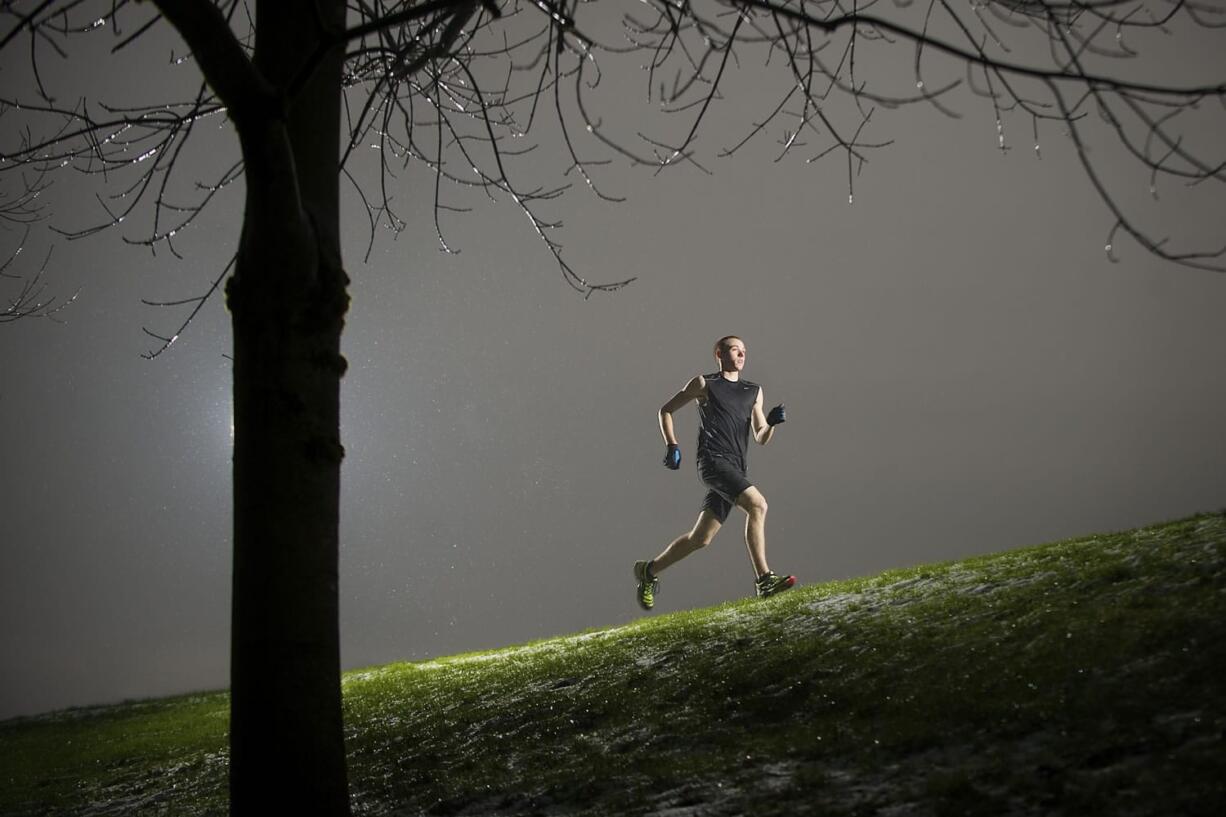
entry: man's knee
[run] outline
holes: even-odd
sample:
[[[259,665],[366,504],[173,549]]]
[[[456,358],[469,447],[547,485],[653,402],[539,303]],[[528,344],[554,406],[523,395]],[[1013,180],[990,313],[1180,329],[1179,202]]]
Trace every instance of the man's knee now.
[[[713,541],[714,535],[718,528],[713,529],[704,526],[700,526],[692,530],[688,536],[690,544],[693,548],[698,549],[704,548]]]
[[[692,547],[696,549],[704,548],[712,542],[722,523],[712,514],[704,512],[688,535]]]
[[[748,514],[752,516],[758,515],[763,516],[767,514],[768,506],[766,499],[759,491],[753,490],[748,490],[738,498],[738,505]]]

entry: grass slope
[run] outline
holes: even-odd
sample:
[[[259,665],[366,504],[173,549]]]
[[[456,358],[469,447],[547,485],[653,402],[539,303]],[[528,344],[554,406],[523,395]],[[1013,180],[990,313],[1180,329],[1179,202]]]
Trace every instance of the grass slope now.
[[[1226,516],[1216,513],[1153,527],[799,589],[767,601],[748,600],[486,653],[349,672],[343,682],[354,814],[781,815],[1033,814],[1038,815],[1218,815],[1226,795]],[[227,698],[216,693],[60,713],[0,723],[0,815],[224,814]]]

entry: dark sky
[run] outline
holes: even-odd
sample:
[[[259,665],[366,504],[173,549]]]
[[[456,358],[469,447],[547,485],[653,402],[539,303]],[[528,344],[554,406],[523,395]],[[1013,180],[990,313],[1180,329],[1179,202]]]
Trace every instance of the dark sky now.
[[[658,175],[611,164],[601,178],[625,203],[607,204],[576,187],[559,207],[570,262],[596,282],[638,276],[630,288],[584,300],[566,286],[524,216],[504,202],[447,218],[454,257],[437,251],[424,177],[405,181],[406,234],[380,238],[366,264],[364,218],[352,207],[345,223],[353,301],[343,347],[351,368],[343,383],[342,636],[345,668],[480,649],[637,619],[630,568],[694,522],[702,492],[692,468],[694,410],[677,417],[685,463],[678,474],[662,468],[656,409],[689,378],[713,368],[709,347],[718,336],[737,332],[748,344],[747,378],[763,384],[768,405],[785,400],[789,418],[768,448],[750,451],[751,476],[770,501],[769,554],[772,565],[808,584],[1170,519],[1226,505],[1225,276],[1166,265],[1121,239],[1113,264],[1102,249],[1112,221],[1082,175],[1066,137],[1049,127],[1036,159],[1028,119],[1007,120],[1011,152],[1000,152],[991,105],[964,94],[957,121],[923,108],[882,113],[875,136],[896,143],[872,154],[849,205],[844,161],[775,161],[772,143],[727,160],[714,156],[769,104],[749,70],[732,81],[704,142],[711,177],[685,166]],[[0,327],[3,539],[0,579],[0,717],[226,685],[228,668],[230,411],[227,313],[214,299],[168,353],[148,363],[142,326],[173,332],[182,313],[139,303],[200,293],[234,250],[239,195],[231,194],[180,239],[185,260],[124,245],[117,233],[56,245],[46,279],[55,291],[81,294],[57,323],[31,320]],[[1166,183],[1152,201],[1148,176],[1117,164],[1101,129],[1093,131],[1113,189],[1160,233],[1214,244],[1225,236],[1221,192]],[[711,547],[669,571],[659,588],[658,612],[711,604],[751,594],[751,575],[738,526],[730,524]],[[1222,80],[1226,50],[1174,37],[1161,46],[1174,67]],[[99,214],[66,176],[48,196],[78,224]],[[556,178],[567,162],[548,151],[528,164]],[[1221,134],[1220,105],[1205,131]]]

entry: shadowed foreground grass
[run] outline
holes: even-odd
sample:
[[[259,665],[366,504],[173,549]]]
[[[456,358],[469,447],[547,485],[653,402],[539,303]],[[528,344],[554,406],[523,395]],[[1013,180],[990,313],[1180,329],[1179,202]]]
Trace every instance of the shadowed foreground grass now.
[[[1130,532],[1095,536],[962,561],[797,589],[769,601],[743,601],[490,652],[350,672],[343,682],[354,814],[779,815],[1216,815],[1226,797],[1226,516],[1212,514]],[[227,697],[217,693],[58,713],[0,723],[0,815],[225,814]]]

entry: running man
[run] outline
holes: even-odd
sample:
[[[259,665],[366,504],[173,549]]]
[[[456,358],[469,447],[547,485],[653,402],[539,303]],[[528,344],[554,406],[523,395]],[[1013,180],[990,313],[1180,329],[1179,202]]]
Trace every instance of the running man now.
[[[746,358],[746,346],[738,336],[726,336],[715,343],[714,352],[720,371],[695,377],[659,410],[659,426],[668,449],[663,464],[673,471],[680,468],[681,455],[674,429],[673,414],[692,401],[697,401],[700,422],[696,461],[700,480],[708,489],[695,527],[673,540],[655,559],[634,563],[638,604],[644,609],[652,609],[658,584],[658,574],[678,561],[710,543],[727,518],[734,504],[746,513],[745,541],[756,578],[755,589],[758,597],[770,597],[795,585],[795,576],[778,576],[769,569],[766,558],[765,523],[768,502],[747,477],[747,450],[750,433],[758,444],[765,445],[772,439],[776,427],[786,420],[782,403],[764,414],[762,387],[740,377]]]

